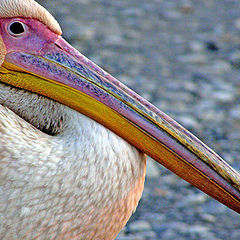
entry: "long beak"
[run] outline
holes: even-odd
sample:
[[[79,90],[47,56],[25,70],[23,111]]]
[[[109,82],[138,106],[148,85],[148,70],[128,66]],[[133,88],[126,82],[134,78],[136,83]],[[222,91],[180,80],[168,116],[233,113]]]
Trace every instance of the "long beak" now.
[[[33,54],[21,51],[11,52],[5,56],[5,60],[0,70],[0,81],[43,95],[60,102],[90,117],[114,132],[182,178],[237,212],[240,213],[240,175],[235,171],[215,153],[189,132],[169,117],[105,72],[70,46],[66,41],[59,37],[54,44],[50,44],[41,49],[38,54]]]

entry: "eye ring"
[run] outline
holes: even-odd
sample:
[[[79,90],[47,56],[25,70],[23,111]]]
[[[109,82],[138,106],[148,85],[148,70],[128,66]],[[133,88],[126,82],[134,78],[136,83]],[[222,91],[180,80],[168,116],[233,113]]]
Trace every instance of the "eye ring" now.
[[[19,37],[23,35],[26,31],[26,27],[27,28],[25,24],[19,21],[14,21],[10,23],[7,28],[9,34],[14,37]]]

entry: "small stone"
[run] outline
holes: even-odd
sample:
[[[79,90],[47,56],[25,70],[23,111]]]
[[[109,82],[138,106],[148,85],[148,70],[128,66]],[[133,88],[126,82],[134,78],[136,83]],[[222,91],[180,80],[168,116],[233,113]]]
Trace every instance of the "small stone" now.
[[[162,189],[156,187],[154,190],[154,195],[157,196],[166,197],[168,193],[169,192]]]
[[[220,91],[217,91],[213,92],[211,97],[218,101],[222,103],[226,103],[234,101],[235,96],[234,92],[230,91],[218,90]]]
[[[188,187],[190,184],[184,180],[180,178],[176,175],[171,173],[161,177],[161,181],[162,181],[167,184],[169,185],[176,186],[178,185],[182,187]]]
[[[167,184],[174,185],[176,185],[180,178],[176,175],[174,174],[168,174],[166,175],[161,177],[161,181],[162,181]]]
[[[238,19],[236,19],[235,22],[235,27],[240,30],[240,18]]]
[[[145,239],[157,239],[157,234],[153,231],[144,231],[146,232],[142,232],[140,233],[141,237],[143,237]]]
[[[234,51],[230,56],[230,61],[233,65],[234,66],[240,68],[240,51]]]
[[[81,26],[81,31],[79,32],[78,33],[76,37],[77,39],[81,41],[83,40],[87,41],[91,40],[95,38],[95,29],[93,27],[89,26]]]
[[[210,214],[214,215],[221,214],[225,214],[227,210],[228,211],[227,207],[222,204],[216,204],[216,201],[210,198],[209,201],[206,202],[204,206],[205,211],[209,213]]]
[[[216,60],[211,67],[211,71],[212,70],[215,72],[213,73],[221,74],[227,72],[231,70],[231,66],[230,63],[226,62],[228,61],[220,60]]]
[[[144,92],[146,93],[142,93],[141,96],[145,99],[151,102],[152,98],[152,94],[150,93]]]
[[[123,75],[119,75],[117,78],[123,83],[128,86],[134,86],[135,82],[135,80],[127,75],[125,74],[121,74]]]
[[[181,14],[177,11],[173,10],[169,10],[163,13],[165,14],[163,15],[167,16],[165,17],[171,20],[176,20],[180,18],[181,18]]]
[[[235,106],[230,110],[229,114],[230,112],[230,117],[235,120],[240,120],[240,106]]]
[[[224,119],[225,115],[224,116],[224,112],[218,112],[218,113],[213,109],[209,109],[211,110],[206,109],[205,111],[204,109],[204,114],[203,114],[200,116],[198,117],[202,120],[207,121],[211,121],[209,122],[213,121],[215,122],[219,121],[223,121],[221,120]],[[218,118],[215,117],[218,116]]]
[[[208,41],[207,43],[206,41],[206,48],[211,51],[218,51],[219,49],[219,48],[216,43],[212,41]]]
[[[189,47],[192,52],[200,52],[204,51],[205,47],[204,44],[199,41],[192,41],[191,43],[190,41]]]
[[[192,226],[189,230],[189,232],[197,233],[201,232],[205,232],[209,230],[208,227],[207,227],[200,225],[194,225],[196,226]]]
[[[130,16],[139,17],[144,15],[143,9],[135,7],[133,8],[129,7],[129,8],[124,9],[122,13],[126,16]]]
[[[203,194],[204,193],[201,193],[197,194],[192,194],[186,197],[181,201],[178,204],[179,207],[191,206],[203,204],[208,198],[207,195]]]
[[[188,82],[184,82],[182,83],[185,90],[189,92],[197,92],[198,90],[197,84],[195,82],[191,82],[187,81]]]
[[[224,153],[223,156],[223,158],[227,163],[232,164],[236,161],[235,160],[233,156],[232,155],[228,153]]]
[[[178,61],[183,63],[185,64],[189,63],[193,64],[197,64],[202,65],[207,63],[207,56],[203,54],[199,53],[196,53],[192,54],[179,56],[177,57]]]
[[[207,222],[213,223],[216,222],[216,217],[210,214],[203,214],[202,217],[203,220]]]
[[[147,221],[141,220],[137,220],[139,221],[135,221],[129,224],[129,231],[134,233],[135,232],[141,232],[148,231],[152,230],[150,225]]]
[[[185,0],[186,1],[182,2],[182,4],[180,8],[181,12],[185,14],[188,14],[193,12],[194,11],[194,7],[191,1]]]
[[[186,5],[181,7],[181,12],[186,14],[191,13],[195,10],[194,9],[192,6],[188,5],[189,6]]]
[[[200,225],[196,225],[189,227],[188,232],[190,235],[192,237],[196,239],[205,239],[218,240],[215,237],[214,233],[210,232],[208,227],[207,227]]]
[[[183,222],[177,222],[179,221],[175,222],[174,221],[169,224],[166,224],[167,229],[170,229],[176,231],[174,232],[186,233],[188,231],[189,227],[190,226]]]
[[[150,178],[156,178],[160,176],[160,170],[157,164],[153,159],[149,158],[148,157],[147,165],[146,176]]]
[[[123,36],[117,35],[110,35],[106,36],[105,40],[105,44],[110,45],[108,46],[112,45],[116,46],[114,45],[119,45],[119,46],[123,44],[124,42],[123,38],[121,37]]]
[[[165,230],[161,236],[161,239],[166,239],[170,240],[174,239],[178,239],[178,234],[174,231],[171,229],[167,229],[166,232]]]
[[[186,128],[189,129],[199,129],[200,127],[200,126],[198,122],[194,117],[187,115],[182,115],[184,116],[180,116],[179,115],[178,120],[181,124],[182,125]]]

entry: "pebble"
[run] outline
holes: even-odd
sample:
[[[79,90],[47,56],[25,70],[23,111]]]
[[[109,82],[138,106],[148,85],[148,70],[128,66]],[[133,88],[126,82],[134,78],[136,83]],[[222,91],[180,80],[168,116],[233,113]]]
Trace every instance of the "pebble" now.
[[[199,41],[192,41],[189,43],[189,47],[192,52],[203,52],[205,49],[205,47],[203,43]]]
[[[199,193],[197,194],[193,194],[189,195],[183,199],[178,203],[178,207],[184,207],[188,206],[188,207],[200,205],[204,203],[208,198],[208,196],[203,193]]]
[[[178,239],[179,234],[172,230],[172,229],[168,229],[161,234],[161,239],[173,240]]]
[[[232,107],[232,108],[229,112],[231,118],[235,120],[240,120],[240,106],[236,106]]]
[[[147,221],[141,220],[137,220],[139,221],[135,221],[131,223],[128,225],[129,231],[133,233],[134,232],[142,232],[151,231],[152,229],[151,230],[151,226]]]
[[[140,233],[139,233],[141,237],[143,237],[145,239],[157,239],[157,234],[153,231],[144,231]]]
[[[122,36],[118,35],[109,35],[108,37],[107,35],[104,41],[105,41],[105,45],[106,44],[109,46],[121,46],[123,44],[124,38],[123,40]]]
[[[212,64],[211,69],[212,71],[217,74],[222,74],[226,72],[229,72],[231,70],[231,66],[230,63],[226,62],[228,61],[222,60],[217,60]]]
[[[216,239],[214,234],[213,233],[209,231],[209,228],[201,225],[193,225],[195,226],[191,226],[188,230],[188,232],[191,237],[191,238],[198,239],[205,239],[212,240]]]
[[[203,220],[207,222],[213,223],[216,222],[216,217],[210,214],[203,214],[202,217]]]
[[[127,8],[122,11],[123,14],[127,16],[138,17],[140,17],[144,15],[144,10],[136,7],[132,8]]]
[[[192,64],[202,65],[207,63],[207,56],[205,54],[199,53],[195,53],[187,55],[182,55],[177,57],[177,60],[182,63],[187,64],[189,63]]]
[[[232,164],[235,162],[234,156],[233,156],[228,153],[224,153],[222,156],[225,161],[231,165]]]
[[[230,56],[230,61],[233,65],[234,66],[238,68],[240,68],[240,51],[234,51]]]
[[[147,162],[146,177],[151,178],[158,178],[161,174],[160,167],[159,169],[159,165],[160,164],[156,163],[156,161],[150,158],[148,158]]]
[[[219,50],[219,48],[215,42],[213,41],[207,41],[206,44],[206,48],[210,51],[214,51],[212,52],[217,51]]]
[[[186,115],[178,116],[178,119],[179,123],[187,129],[200,129],[200,127],[199,122],[192,116],[188,115],[184,114]]]
[[[169,231],[169,230],[171,231],[184,233],[188,232],[189,226],[189,225],[183,222],[179,222],[171,221],[170,223],[166,222],[165,225],[162,226],[163,230],[165,231]]]
[[[161,176],[161,182],[162,180],[164,184],[168,184],[173,186],[177,186],[188,187],[189,185],[189,183],[184,180],[180,178],[176,175],[172,173],[166,175],[165,176]]]
[[[167,19],[172,20],[176,20],[180,18],[181,18],[181,13],[175,10],[167,10],[169,11],[165,11],[164,14]]]
[[[224,117],[224,113],[220,112],[222,113],[217,113],[217,111],[215,110],[208,110],[207,108],[203,110],[204,112],[205,113],[201,115],[203,116],[198,117],[201,119],[207,122],[214,122],[212,121],[217,122],[222,120],[220,119]],[[216,114],[219,117],[217,118],[216,119]]]
[[[204,233],[210,230],[208,229],[210,228],[201,225],[193,225],[195,226],[191,226],[188,231],[189,233],[193,233],[197,234],[201,233],[199,234]]]
[[[194,7],[192,5],[188,4],[184,5],[182,5],[180,9],[182,13],[187,14],[192,13],[194,11]]]
[[[238,19],[236,19],[235,22],[235,27],[240,30],[240,18]]]
[[[220,90],[218,91],[214,91],[211,96],[213,98],[217,101],[222,103],[226,103],[233,102],[235,98],[235,96],[234,92],[228,91]]]

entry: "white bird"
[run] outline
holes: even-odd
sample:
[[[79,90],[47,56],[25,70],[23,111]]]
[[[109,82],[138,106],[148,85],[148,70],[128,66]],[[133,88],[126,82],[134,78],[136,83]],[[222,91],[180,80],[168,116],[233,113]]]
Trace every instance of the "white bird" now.
[[[91,62],[68,44],[61,36],[61,30],[57,22],[46,10],[33,0],[0,0],[0,156],[0,239],[7,240],[26,239],[80,239],[113,240],[135,210],[143,190],[146,166],[146,153],[183,178],[234,210],[240,213],[240,176],[210,149],[174,121]]]

